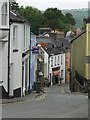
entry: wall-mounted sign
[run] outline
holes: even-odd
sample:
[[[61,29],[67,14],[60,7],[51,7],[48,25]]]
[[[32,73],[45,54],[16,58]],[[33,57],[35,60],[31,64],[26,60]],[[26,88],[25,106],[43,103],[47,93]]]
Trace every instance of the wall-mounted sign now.
[[[39,54],[39,47],[32,47],[32,54]]]

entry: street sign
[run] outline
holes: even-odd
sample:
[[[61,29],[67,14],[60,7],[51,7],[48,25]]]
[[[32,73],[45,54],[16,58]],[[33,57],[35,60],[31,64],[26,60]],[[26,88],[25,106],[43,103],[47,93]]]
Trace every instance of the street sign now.
[[[32,54],[39,54],[39,47],[32,47]]]

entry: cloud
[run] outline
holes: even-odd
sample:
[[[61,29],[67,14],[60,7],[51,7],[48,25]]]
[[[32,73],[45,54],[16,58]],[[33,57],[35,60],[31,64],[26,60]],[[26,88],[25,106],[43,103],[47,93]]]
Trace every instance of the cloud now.
[[[88,0],[83,0],[83,2],[80,0],[17,0],[17,2],[21,5],[27,6],[28,5],[35,7],[41,10],[44,10],[48,8],[49,7],[57,7],[59,9],[73,9],[77,8],[75,9],[80,8],[87,8],[88,6]]]

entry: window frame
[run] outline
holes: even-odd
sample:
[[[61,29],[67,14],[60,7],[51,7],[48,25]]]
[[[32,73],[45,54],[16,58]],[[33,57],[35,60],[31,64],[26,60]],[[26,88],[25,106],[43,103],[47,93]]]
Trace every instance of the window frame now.
[[[63,63],[63,55],[61,55],[61,66]]]
[[[53,57],[51,57],[51,67],[53,67]]]
[[[18,49],[18,40],[17,42],[18,34],[18,28],[15,24],[13,27],[13,45],[14,49]]]
[[[7,2],[4,2],[2,8],[1,12],[3,13],[1,13],[2,19],[1,24],[2,26],[6,26],[8,23],[7,24],[8,20],[8,7]]]

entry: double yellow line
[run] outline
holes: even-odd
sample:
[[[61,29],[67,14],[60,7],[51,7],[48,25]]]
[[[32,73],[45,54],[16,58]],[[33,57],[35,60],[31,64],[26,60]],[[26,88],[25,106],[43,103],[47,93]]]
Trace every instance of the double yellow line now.
[[[13,102],[9,103],[1,104],[0,105],[1,106],[12,104],[19,104],[31,102],[42,100],[47,96],[47,93],[44,94],[35,98],[31,98],[33,99],[23,101],[17,102],[11,103]]]

